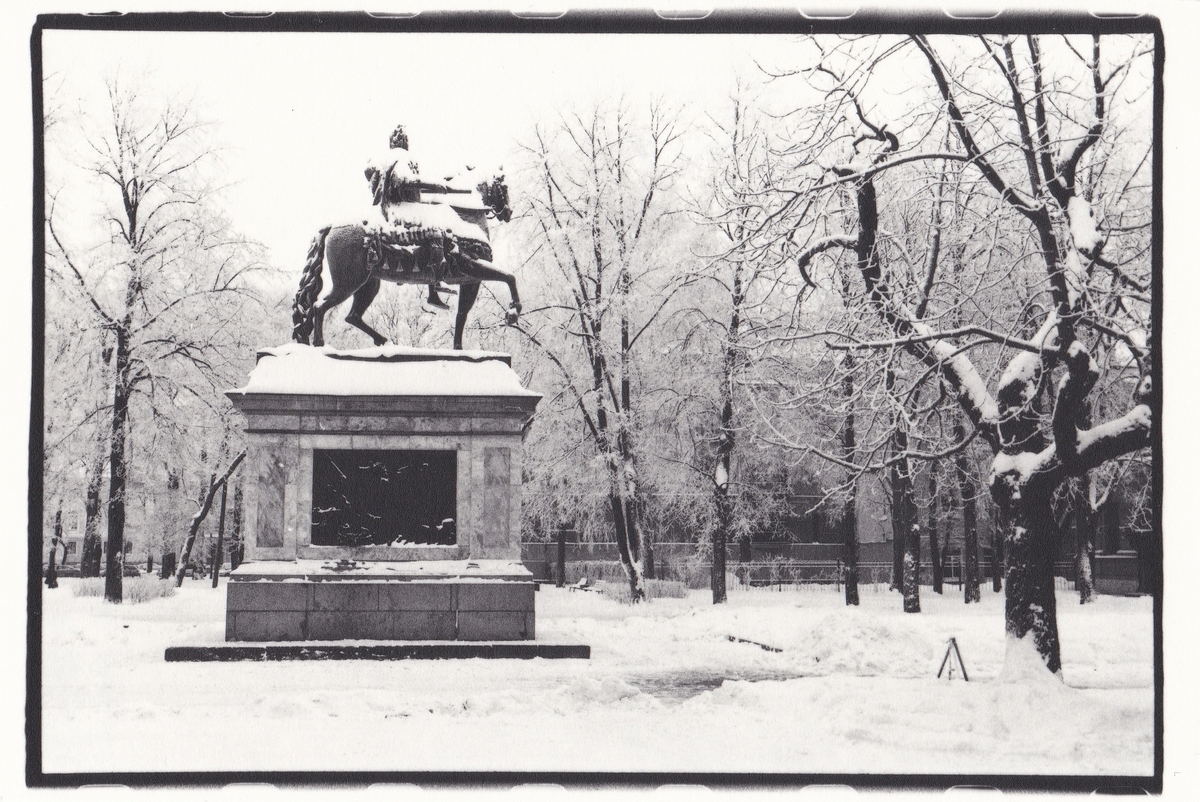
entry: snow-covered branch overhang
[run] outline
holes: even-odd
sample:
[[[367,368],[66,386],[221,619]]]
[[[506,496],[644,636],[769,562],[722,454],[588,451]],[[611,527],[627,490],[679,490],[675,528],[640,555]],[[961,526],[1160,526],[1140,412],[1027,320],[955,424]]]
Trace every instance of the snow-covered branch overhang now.
[[[1064,436],[1070,445],[1066,448],[1060,447],[1060,439],[1038,452],[1000,453],[994,457],[989,481],[995,497],[1007,501],[1019,499],[1023,488],[1036,478],[1052,488],[1068,476],[1080,476],[1107,462],[1151,445],[1152,412],[1148,404],[1138,404],[1121,417],[1085,430],[1075,429]],[[1070,455],[1067,461],[1061,457],[1062,452]],[[996,493],[1001,486],[1006,492]]]
[[[973,335],[982,337],[985,341],[1014,348],[1037,355],[1048,353],[1056,356],[1060,356],[1056,349],[1039,344],[1036,340],[1025,340],[979,326],[969,325],[941,331],[930,331],[926,334],[917,334],[884,340],[864,340],[847,333],[829,330],[812,335],[836,336],[849,341],[844,343],[830,342],[825,343],[828,348],[841,351],[872,350],[905,346],[937,340],[953,339]]]

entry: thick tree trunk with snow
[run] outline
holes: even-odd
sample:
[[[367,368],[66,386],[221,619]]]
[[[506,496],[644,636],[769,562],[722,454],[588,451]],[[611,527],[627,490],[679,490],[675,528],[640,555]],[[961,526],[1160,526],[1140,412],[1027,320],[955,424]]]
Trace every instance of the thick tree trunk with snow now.
[[[711,579],[712,599],[714,604],[724,603],[727,599],[726,576],[726,551],[733,518],[732,500],[729,495],[732,458],[734,447],[732,385],[732,377],[727,373],[723,379],[725,396],[721,417],[721,434],[718,442],[715,474],[713,478],[716,513],[716,524],[713,531],[712,544],[712,575]],[[730,357],[727,351],[725,370],[729,371]]]
[[[636,525],[631,525],[632,520],[627,500],[618,493],[610,493],[610,506],[613,517],[619,557],[630,587],[632,601],[636,603],[646,599],[645,580]]]
[[[636,471],[631,454],[627,451],[629,444],[626,437],[618,435],[618,446],[622,451],[612,455],[609,461],[610,471],[610,505],[613,517],[619,556],[629,582],[632,601],[636,603],[646,599],[644,554],[636,507],[637,485]]]
[[[1060,645],[1057,624],[1054,573],[1054,558],[1058,550],[1059,538],[1050,503],[1053,489],[1037,479],[1032,479],[1008,498],[1005,543],[1007,562],[1005,573],[1005,627],[1007,636],[1018,639],[1032,638],[1033,644],[1052,673],[1059,674],[1061,670]]]
[[[907,613],[920,613],[919,588],[919,572],[920,532],[913,490],[911,465],[907,457],[903,456],[896,462],[893,472],[893,533],[900,543],[901,553],[901,566],[899,584],[903,597],[903,610]],[[901,428],[895,434],[897,453],[904,455],[909,447],[907,433]]]
[[[907,613],[917,613],[921,612],[919,594],[919,552],[920,534],[919,525],[915,520],[915,507],[910,513],[909,518],[912,522],[909,528],[904,557],[903,611]]]

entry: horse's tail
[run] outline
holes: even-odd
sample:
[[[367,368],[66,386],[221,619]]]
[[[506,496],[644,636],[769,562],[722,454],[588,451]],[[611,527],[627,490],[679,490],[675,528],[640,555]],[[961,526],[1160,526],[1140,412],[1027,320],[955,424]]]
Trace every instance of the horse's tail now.
[[[314,238],[310,247],[293,306],[293,338],[297,343],[309,344],[314,322],[314,307],[322,288],[322,271],[326,239],[332,227],[326,225]]]

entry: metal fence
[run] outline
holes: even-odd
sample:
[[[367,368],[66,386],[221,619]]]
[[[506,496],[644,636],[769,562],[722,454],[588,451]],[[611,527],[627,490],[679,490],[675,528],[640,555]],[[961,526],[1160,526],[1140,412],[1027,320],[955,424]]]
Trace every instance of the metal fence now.
[[[730,591],[760,591],[841,592],[845,576],[845,565],[839,560],[767,560],[744,562],[728,562],[726,568],[726,588]],[[690,589],[707,589],[711,587],[711,563],[687,560],[683,562],[660,562],[655,565],[654,578],[685,583]],[[626,576],[619,562],[604,560],[566,562],[565,582],[574,583],[585,577],[591,581],[625,582]],[[858,563],[858,585],[867,592],[885,590],[892,584],[892,562],[866,561]],[[1074,565],[1068,561],[1055,564],[1055,584],[1057,590],[1075,590]],[[944,586],[961,588],[964,581],[962,565],[948,563],[944,568]],[[992,568],[990,561],[980,561],[978,575],[981,586],[991,584]],[[922,563],[919,570],[919,584],[932,587],[933,582],[932,564]]]

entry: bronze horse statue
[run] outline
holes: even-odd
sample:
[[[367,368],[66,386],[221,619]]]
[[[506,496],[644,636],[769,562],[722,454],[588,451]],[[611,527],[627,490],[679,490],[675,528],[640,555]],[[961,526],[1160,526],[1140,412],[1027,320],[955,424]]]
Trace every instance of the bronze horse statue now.
[[[353,302],[345,320],[371,337],[376,346],[386,344],[386,338],[363,321],[363,316],[385,280],[402,284],[428,284],[432,288],[439,282],[460,286],[454,332],[453,349],[462,351],[464,326],[483,281],[502,281],[508,285],[511,302],[505,321],[514,325],[522,308],[514,275],[491,264],[491,246],[486,242],[488,216],[506,223],[511,217],[507,189],[501,177],[476,187],[486,209],[460,208],[450,204],[419,203],[420,189],[453,193],[443,185],[410,185],[403,196],[390,197],[386,188],[375,191],[375,203],[384,205],[385,219],[395,220],[395,213],[389,214],[388,201],[393,199],[418,212],[437,207],[443,219],[451,209],[465,231],[482,232],[485,240],[455,236],[447,230],[411,227],[410,247],[403,253],[394,245],[386,261],[381,251],[386,250],[373,226],[358,224],[324,227],[312,241],[293,307],[293,335],[295,342],[324,346],[323,321],[326,312],[352,296]],[[372,178],[373,189],[389,182]],[[389,230],[394,239],[409,232]],[[325,289],[323,275],[327,272],[331,286]]]

